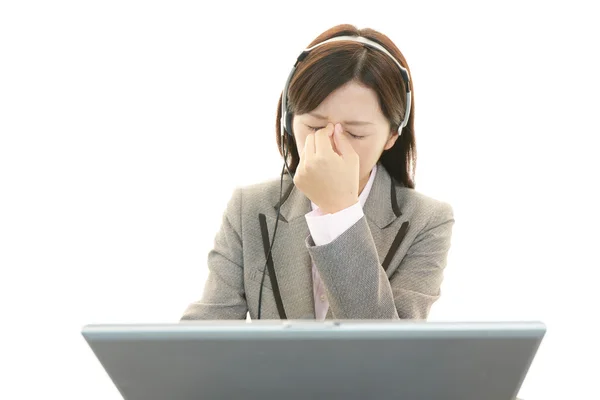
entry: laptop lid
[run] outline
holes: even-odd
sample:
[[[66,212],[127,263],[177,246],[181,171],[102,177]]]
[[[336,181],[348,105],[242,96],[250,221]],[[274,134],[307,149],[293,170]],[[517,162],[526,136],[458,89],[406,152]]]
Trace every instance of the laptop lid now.
[[[359,399],[503,400],[514,399],[524,379],[546,330],[541,322],[495,322],[475,323],[407,321],[342,321],[187,321],[175,324],[86,325],[81,332],[120,392],[126,400],[207,399]]]

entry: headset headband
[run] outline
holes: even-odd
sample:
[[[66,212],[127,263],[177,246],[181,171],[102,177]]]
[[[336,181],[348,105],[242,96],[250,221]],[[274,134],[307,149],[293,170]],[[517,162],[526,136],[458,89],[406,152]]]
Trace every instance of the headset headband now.
[[[411,95],[409,82],[410,80],[408,71],[400,64],[398,60],[394,57],[380,44],[362,36],[337,36],[324,41],[304,50],[298,57],[286,81],[282,95],[281,112],[281,135],[283,140],[284,130],[292,135],[291,127],[287,126],[288,120],[287,97],[288,88],[297,67],[298,63],[302,61],[312,50],[327,43],[339,41],[349,41],[362,43],[370,47],[382,52],[391,58],[399,68],[406,87],[406,110],[404,118],[398,129],[398,133],[401,134],[402,129],[407,125],[410,114],[411,106]]]

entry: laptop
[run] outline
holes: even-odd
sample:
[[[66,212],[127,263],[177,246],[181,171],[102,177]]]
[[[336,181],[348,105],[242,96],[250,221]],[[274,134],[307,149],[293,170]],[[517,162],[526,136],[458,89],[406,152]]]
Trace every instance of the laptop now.
[[[337,321],[184,321],[172,324],[86,325],[81,333],[125,400],[272,399],[344,399],[508,400],[515,399],[546,331],[542,322],[454,322],[341,320]]]

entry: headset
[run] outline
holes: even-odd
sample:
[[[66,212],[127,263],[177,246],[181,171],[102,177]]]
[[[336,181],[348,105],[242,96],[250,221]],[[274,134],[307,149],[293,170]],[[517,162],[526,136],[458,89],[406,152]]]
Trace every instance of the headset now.
[[[328,43],[343,41],[357,42],[382,52],[392,59],[399,69],[406,88],[406,109],[403,121],[398,128],[398,134],[402,135],[402,130],[408,123],[411,110],[411,104],[410,77],[407,69],[403,67],[397,59],[393,56],[380,44],[367,38],[360,36],[337,36],[321,42],[311,47],[305,49],[298,57],[293,67],[288,76],[282,93],[280,131],[280,140],[284,161],[284,165],[281,172],[280,191],[280,199],[277,216],[272,239],[266,257],[265,265],[262,272],[261,284],[259,294],[257,319],[261,319],[261,314],[262,296],[268,261],[270,257],[276,234],[280,213],[284,173],[286,169],[291,177],[293,183],[294,174],[291,172],[287,163],[289,149],[285,145],[285,132],[289,135],[291,140],[295,140],[292,131],[292,124],[293,114],[288,109],[287,97],[289,85],[293,77],[299,63],[303,61],[312,50]]]

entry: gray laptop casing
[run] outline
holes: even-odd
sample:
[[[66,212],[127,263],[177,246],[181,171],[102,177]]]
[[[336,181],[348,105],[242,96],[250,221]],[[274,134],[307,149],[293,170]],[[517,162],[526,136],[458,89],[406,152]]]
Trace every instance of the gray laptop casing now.
[[[188,321],[172,324],[86,325],[82,334],[123,397],[128,400],[266,399],[345,399],[509,400],[515,398],[546,331],[542,322],[491,322],[355,321]]]

